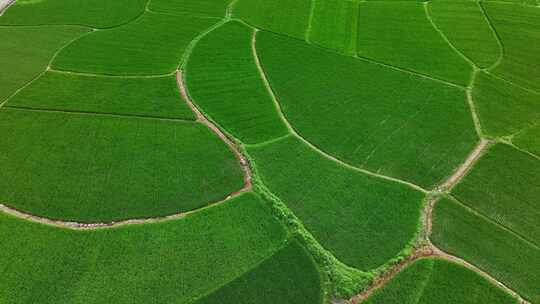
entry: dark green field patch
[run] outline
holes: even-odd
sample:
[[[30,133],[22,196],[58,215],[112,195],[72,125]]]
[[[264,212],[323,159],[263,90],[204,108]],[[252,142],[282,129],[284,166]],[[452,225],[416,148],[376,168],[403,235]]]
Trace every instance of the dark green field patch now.
[[[469,108],[465,98],[465,93],[460,89],[361,60],[341,55],[311,46],[301,41],[269,33],[263,32],[257,35],[257,50],[261,58],[261,62],[286,117],[299,134],[321,149],[354,166],[365,168],[382,174],[407,180],[430,189],[453,172],[472,150],[477,140]]]
[[[47,109],[67,111],[77,111],[95,113],[101,113],[184,119],[195,120],[193,112],[181,98],[175,76],[171,76],[155,78],[130,78],[85,76],[52,72],[48,72],[16,95],[10,100],[8,106],[20,107],[36,109]]]
[[[196,302],[196,304],[227,304],[231,303],[240,304],[250,304],[254,303],[265,304],[285,303],[290,304],[314,304],[323,303],[320,275],[314,262],[308,252],[297,241],[293,241],[285,247],[266,260],[260,265],[218,290]]]
[[[18,89],[22,87],[45,70],[54,54],[62,47],[78,36],[89,31],[81,27],[61,26],[43,26],[39,27],[0,27],[0,104]]]
[[[503,61],[492,71],[496,74],[501,76],[506,79],[525,87],[540,92],[540,59],[540,10],[525,6],[510,4],[505,4],[489,2],[484,2],[483,5],[499,36],[504,47],[504,54]]]
[[[142,17],[126,25],[108,30],[97,31],[78,40],[61,52],[53,63],[54,69],[91,73],[115,75],[147,75],[172,73],[180,63],[184,51],[191,40],[195,38],[198,34],[216,23],[217,19],[210,18],[184,17],[151,13],[145,13]]]
[[[69,0],[17,0],[5,13],[0,20],[0,25],[81,25],[99,28],[104,28],[119,25],[130,21],[144,12],[145,7],[147,0],[83,0],[79,1]]]
[[[312,0],[239,0],[234,5],[234,15],[255,27],[291,36],[300,39],[305,39],[306,34],[308,27],[310,16]]]
[[[353,1],[333,0],[314,0],[314,7],[312,20],[308,38],[309,42],[349,55],[356,55],[356,50],[358,23],[358,3]]]
[[[265,141],[285,135],[288,131],[280,118],[276,108],[262,80],[256,65],[251,45],[252,41],[253,31],[239,22],[230,22],[217,29],[203,38],[196,46],[191,55],[186,66],[186,81],[189,92],[194,101],[198,105],[214,120],[231,134],[245,143],[256,143]],[[224,45],[235,46],[223,48]]]
[[[479,67],[484,68],[491,66],[498,60],[502,51],[497,43],[497,39],[486,18],[479,3],[477,2],[463,0],[457,1],[438,0],[429,2],[428,6],[430,15],[437,26],[446,36],[453,45]]]
[[[515,232],[536,245],[540,245],[540,197],[540,162],[535,158],[506,145],[499,144],[492,147],[488,153],[483,156],[468,175],[454,188],[453,193],[461,202],[503,226]]]
[[[433,77],[462,85],[468,85],[472,71],[472,67],[454,51],[450,47],[436,31],[428,19],[423,3],[411,2],[386,2],[375,1],[360,3],[358,31],[358,51],[359,55],[373,59],[402,68],[429,75]]]
[[[243,186],[242,172],[235,157],[228,147],[204,125],[190,122],[183,123],[145,119],[112,117],[77,114],[49,113],[4,109],[0,113],[0,168],[0,201],[12,207],[36,215],[50,218],[83,222],[108,222],[131,218],[157,217],[195,209],[223,199]]]
[[[483,131],[488,135],[493,136],[504,136],[513,134],[536,122],[540,117],[540,95],[516,86],[504,80],[487,73],[480,72],[477,75],[472,93],[473,99]]]
[[[519,237],[515,234],[483,216],[477,214],[456,202],[444,198],[436,204],[433,215],[433,230],[431,239],[438,247],[451,254],[465,259],[489,274],[533,303],[540,303],[540,295],[538,291],[540,284],[540,249]]]
[[[373,177],[347,168],[322,156],[294,137],[290,137],[268,144],[255,147],[248,147],[248,153],[252,157],[264,184],[288,206],[322,245],[336,256],[340,261],[363,270],[376,268],[395,256],[413,239],[417,230],[423,194],[407,186]]]
[[[518,303],[518,301],[502,290],[493,285],[489,281],[473,271],[454,263],[444,260],[423,258],[412,263],[396,275],[392,280],[376,291],[371,297],[366,300],[365,304],[458,304],[503,304]]]
[[[283,246],[286,236],[283,227],[273,218],[270,209],[254,194],[244,194],[239,197],[220,205],[212,207],[176,220],[151,224],[122,226],[118,228],[86,231],[75,231],[42,225],[0,214],[0,252],[5,253],[0,260],[0,303],[71,303],[75,304],[102,303],[134,304],[163,303],[192,303],[197,298],[242,275],[255,267]],[[294,262],[312,265],[288,251],[290,256],[298,258]],[[298,287],[308,283],[294,281]],[[298,274],[294,273],[293,279],[298,279]]]
[[[189,0],[151,0],[148,8],[152,11],[169,14],[175,14],[181,16],[186,15],[218,17],[224,17],[228,6],[232,0],[199,0],[195,1]]]

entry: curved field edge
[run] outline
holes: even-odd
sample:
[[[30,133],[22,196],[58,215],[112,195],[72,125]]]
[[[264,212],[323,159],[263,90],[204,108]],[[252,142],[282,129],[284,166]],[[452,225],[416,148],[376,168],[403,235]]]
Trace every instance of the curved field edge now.
[[[432,239],[434,244],[452,256],[468,261],[483,274],[490,277],[492,281],[505,289],[524,303],[538,303],[537,283],[539,279],[537,268],[539,257],[539,250],[528,243],[518,238],[511,232],[503,228],[452,198],[447,198],[436,204],[434,212],[435,219]]]
[[[491,147],[452,192],[451,196],[435,205],[432,239],[434,244],[443,250],[453,255],[464,259],[486,272],[502,285],[514,292],[518,298],[537,303],[540,298],[536,287],[540,281],[538,265],[540,265],[540,252],[537,237],[539,231],[536,224],[538,216],[536,200],[538,189],[536,179],[540,166],[537,158],[508,144],[498,143]]]
[[[182,18],[157,13],[145,12],[141,17],[122,26],[110,29],[96,31],[78,40],[61,52],[52,64],[53,68],[64,71],[125,76],[139,76],[171,73],[175,71],[191,41],[206,29],[216,24],[219,18],[190,17]]]
[[[113,219],[117,222],[87,224],[72,222],[53,221],[48,218],[41,218],[19,212],[18,210],[10,209],[4,206],[3,205],[2,209],[18,216],[58,225],[67,226],[75,228],[84,228],[107,227],[115,225],[120,225],[128,223],[141,223],[147,221],[160,221],[184,215],[183,213],[174,214],[170,216],[150,218],[148,219],[138,219],[122,221],[118,222],[118,219]],[[217,129],[213,128],[209,125],[210,129],[214,131],[220,138],[225,140],[226,143],[237,156],[241,166],[245,171],[246,167],[242,164],[242,160],[239,154],[230,143],[226,141],[224,136],[220,135]],[[49,63],[53,61],[58,53],[64,48],[70,45],[71,43],[84,35],[80,35],[80,36],[66,44],[55,53]],[[245,188],[238,190],[242,192],[249,188],[249,172],[245,172],[246,177],[246,183]],[[233,193],[228,195],[226,199],[237,194],[239,193]],[[33,81],[29,81],[23,88],[27,85],[31,85]],[[122,118],[122,115],[118,116],[111,116],[115,118]],[[176,94],[178,94],[178,88],[175,88]],[[140,216],[135,215],[130,217],[135,218]],[[96,77],[99,75],[89,75],[88,76]],[[40,113],[34,111],[34,115]],[[108,119],[105,115],[102,119]],[[25,26],[20,29],[27,29]],[[167,123],[167,121],[162,121],[163,123]],[[88,75],[80,75],[81,77]],[[46,110],[42,113],[46,114]],[[129,78],[124,80],[130,80]],[[65,114],[71,114],[70,112]],[[64,75],[69,75],[69,73]],[[220,203],[221,201],[216,202]],[[47,72],[48,66],[46,70]]]
[[[255,191],[263,196],[272,207],[277,218],[302,240],[317,262],[330,279],[327,286],[329,295],[333,298],[340,299],[345,299],[350,297],[365,289],[379,276],[400,263],[408,259],[418,245],[421,234],[421,224],[418,225],[415,234],[406,246],[398,253],[394,257],[378,267],[369,271],[362,271],[347,265],[335,257],[335,255],[323,246],[304,225],[304,224],[285,203],[271,191],[263,181],[255,160],[249,153],[247,148],[242,145],[242,152],[246,157],[252,167],[253,177],[253,186]]]
[[[300,140],[294,137],[289,137],[268,144],[246,148],[257,168],[263,183],[291,209],[320,243],[344,263],[364,271],[368,271],[379,267],[399,253],[414,237],[418,227],[424,194],[405,185],[391,182],[354,171],[335,163],[314,151]]]
[[[435,303],[457,303],[514,304],[518,304],[517,300],[503,290],[497,287],[480,275],[469,269],[453,262],[437,258],[421,258],[411,263],[397,274],[394,278],[381,288],[376,291],[362,303],[368,303],[372,304],[379,303],[389,304],[398,303],[406,304]]]
[[[109,28],[122,25],[131,21],[137,18],[144,13],[148,0],[122,0],[118,1],[94,0],[79,2],[75,2],[68,0],[41,0],[35,1],[29,0],[7,1],[11,3],[0,21],[0,25],[19,26],[38,25],[77,25],[98,28]],[[58,15],[59,11],[64,13]]]
[[[271,216],[271,210],[256,194],[247,193],[225,203],[179,219],[158,223],[139,225],[130,225],[108,229],[79,231],[47,226],[0,214],[0,233],[3,237],[2,248],[18,252],[0,261],[3,272],[0,297],[7,301],[24,298],[28,302],[50,303],[69,299],[69,303],[88,303],[89,298],[99,302],[132,303],[165,302],[172,303],[192,302],[202,294],[212,291],[217,285],[224,285],[254,268],[282,248],[290,236],[281,224]],[[149,288],[159,292],[147,293]],[[206,280],[211,275],[212,281]]]
[[[135,218],[150,218],[190,211],[224,199],[244,186],[243,173],[238,160],[229,148],[212,130],[199,123],[59,113],[3,108],[1,112],[0,131],[14,136],[0,139],[3,147],[0,198],[4,204],[27,213],[56,220],[74,221],[84,223],[107,223]]]
[[[21,90],[45,72],[58,53],[63,49],[79,38],[91,33],[88,29],[74,26],[43,26],[41,27],[0,27],[0,38],[2,41],[0,48],[0,64],[3,68],[0,71],[0,106],[4,104],[17,92]],[[14,51],[23,49],[27,50],[18,57],[14,55]],[[36,43],[40,45],[40,48],[33,47]]]
[[[344,272],[348,272],[347,278],[345,279],[349,280],[353,276],[352,273],[354,273],[354,275],[358,276],[358,274],[353,270],[347,269],[349,270],[345,270]],[[348,283],[350,283],[350,286],[354,286],[355,287],[351,287],[356,289],[358,287],[355,282],[351,284],[350,280]]]
[[[329,271],[335,275],[330,275],[338,280],[343,280],[343,283],[334,285],[333,287],[339,289],[332,294],[344,296],[349,295],[363,287],[358,287],[351,278],[351,269],[353,273],[358,272],[343,265],[332,263],[330,264],[334,264]],[[368,274],[364,273],[361,277],[363,277],[357,282],[362,282],[360,286],[366,286],[374,277],[395,265],[400,261],[404,260],[413,250],[419,240],[419,239],[409,244],[411,245],[404,249],[400,255],[394,260],[389,262],[378,269]],[[260,181],[256,173],[254,175],[254,180],[256,188],[261,189],[268,194],[271,199],[277,202],[278,212],[285,211],[293,219],[292,223],[297,222],[295,223],[301,226],[303,224],[299,222],[285,205],[271,193],[266,188]],[[320,249],[326,260],[329,257],[337,262],[333,256],[323,249],[319,245],[308,232],[303,229],[301,230],[307,234],[308,238],[313,240],[316,248]],[[235,139],[235,141],[242,145],[241,141],[228,134],[230,136]],[[245,154],[245,148],[242,149]],[[214,123],[219,126],[215,121]]]
[[[313,237],[313,236],[306,231],[302,224],[292,213],[273,193],[269,192],[265,185],[261,182],[258,175],[255,172],[253,177],[255,188],[261,190],[267,194],[276,204],[278,214],[287,214],[289,224],[297,227],[296,230],[301,232],[312,245],[315,251],[320,252],[315,256],[320,256],[323,265],[327,265],[328,272],[331,278],[335,282],[342,282],[338,284],[334,284],[332,288],[337,289],[331,293],[338,297],[347,297],[358,291],[363,286],[373,277],[373,273],[381,272],[384,269],[396,263],[408,255],[411,250],[414,240],[393,259],[383,265],[372,273],[365,273],[346,266],[340,263],[327,251],[322,248]],[[207,114],[204,109],[197,105],[200,111],[225,133],[232,138],[241,146],[243,146],[242,141],[228,133],[226,129],[216,121],[212,120],[212,116]],[[184,62],[187,67],[190,67],[189,56]],[[255,162],[250,158],[250,164],[255,167]],[[245,147],[241,147],[244,154],[245,152]]]
[[[268,83],[283,114],[291,129],[312,146],[349,166],[401,180],[425,189],[430,189],[450,175],[452,171],[472,150],[477,139],[465,94],[462,90],[419,77],[414,76],[366,61],[341,55],[283,36],[262,32],[257,37],[257,49],[261,62],[261,69],[268,79]]]
[[[186,84],[194,101],[214,120],[219,122],[231,134],[244,143],[248,144],[265,142],[288,134],[288,130],[280,120],[279,114],[272,102],[264,84],[260,77],[251,48],[254,30],[237,21],[230,21],[218,27],[198,41],[184,67]],[[234,48],[222,47],[225,45],[234,45]],[[211,62],[207,58],[212,58]]]
[[[134,116],[144,118],[148,118],[195,121],[195,114],[181,98],[174,75],[150,77],[135,77],[129,78],[110,76],[82,75],[73,73],[66,73],[50,69],[24,89],[13,96],[5,106],[39,110],[47,110],[123,116]]]

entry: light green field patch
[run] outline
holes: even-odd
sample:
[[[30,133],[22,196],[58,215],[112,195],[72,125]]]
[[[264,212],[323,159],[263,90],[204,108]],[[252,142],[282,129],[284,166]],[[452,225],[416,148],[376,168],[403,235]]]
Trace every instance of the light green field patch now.
[[[497,43],[497,39],[479,3],[477,2],[465,0],[457,1],[437,0],[429,2],[428,6],[430,15],[436,25],[446,36],[453,45],[480,68],[486,68],[494,64],[499,58],[502,51]]]
[[[423,3],[411,2],[384,2],[375,1],[360,3],[358,33],[358,54],[375,60],[458,84],[465,85],[469,83],[472,71],[472,67],[461,57],[455,52],[435,29],[427,17]]]
[[[290,304],[314,304],[323,303],[323,297],[321,291],[321,279],[314,261],[306,250],[296,241],[292,241],[285,247],[263,262],[257,267],[218,290],[196,302],[196,304],[214,304],[221,303],[250,304],[254,303],[265,304],[285,303]]]
[[[433,230],[431,240],[441,249],[453,255],[463,258],[489,274],[532,303],[540,303],[540,296],[538,289],[540,282],[540,248],[522,239],[512,232],[489,219],[470,210],[457,202],[448,199],[444,199],[436,203],[433,215]]]
[[[301,136],[326,152],[356,167],[362,167],[382,174],[407,180],[430,189],[453,172],[472,150],[477,140],[469,108],[465,99],[465,93],[460,89],[361,60],[314,47],[300,41],[264,32],[258,35],[257,48],[266,74],[286,117]]]
[[[147,0],[84,0],[80,1],[68,0],[41,0],[39,1],[15,1],[0,19],[0,25],[81,25],[99,28],[104,28],[116,26],[130,21],[142,14],[144,10]]]
[[[286,237],[284,229],[272,216],[268,207],[256,196],[248,193],[227,202],[175,220],[151,224],[122,226],[118,228],[86,231],[76,231],[46,226],[0,214],[0,251],[6,253],[0,261],[0,302],[5,303],[71,303],[75,304],[102,303],[136,304],[161,303],[191,303],[200,296],[210,292],[251,270],[282,247]],[[313,266],[308,261],[297,256],[295,262],[303,262],[302,266]],[[303,282],[293,282],[299,286],[308,286]],[[312,273],[313,269],[305,269],[306,273]],[[282,266],[279,271],[287,272]],[[296,279],[299,274],[293,273]]]
[[[512,140],[513,143],[519,147],[539,157],[540,157],[540,124],[538,121],[536,124],[524,130],[515,136]]]
[[[36,109],[45,109],[126,115],[132,115],[152,117],[171,118],[194,120],[194,114],[180,96],[175,77],[170,76],[155,78],[127,78],[84,76],[52,72],[48,72],[12,98],[6,106]]]
[[[430,304],[434,303],[441,304],[503,304],[518,303],[518,301],[475,272],[455,263],[440,259],[425,258],[415,261],[400,272],[389,282],[375,292],[371,297],[366,300],[365,304]]]
[[[126,25],[108,30],[98,31],[79,39],[61,52],[53,63],[54,69],[91,73],[114,75],[140,75],[167,74],[173,72],[179,64],[185,49],[191,40],[195,38],[198,34],[216,23],[217,19],[210,18],[182,17],[162,14],[146,13],[142,17]]]
[[[472,94],[473,99],[483,131],[488,135],[493,136],[505,136],[513,134],[536,122],[540,117],[540,95],[516,86],[502,79],[486,73],[480,72],[476,77]]]
[[[199,208],[223,199],[243,186],[242,172],[234,155],[229,149],[215,134],[202,124],[130,118],[124,118],[78,114],[48,113],[7,109],[0,112],[0,165],[0,201],[11,207],[33,214],[50,218],[83,222],[109,222],[132,218],[158,217]]]
[[[194,101],[202,110],[234,136],[245,143],[258,143],[286,135],[288,131],[280,118],[276,108],[262,80],[256,65],[252,47],[253,30],[237,22],[229,22],[206,36],[197,44],[190,57],[186,66],[186,81],[189,92]]]
[[[540,57],[540,10],[538,9],[520,5],[486,2],[481,5],[483,5],[500,38],[504,48],[504,54],[503,61],[492,72],[510,81],[530,89],[540,92]]]
[[[81,27],[61,26],[43,26],[41,27],[0,27],[0,104],[4,101],[18,89],[22,87],[45,70],[49,62],[56,52],[62,47],[78,36],[89,31]]]
[[[169,14],[175,14],[181,16],[185,15],[219,17],[224,17],[228,6],[232,0],[199,0],[195,1],[189,0],[151,0],[149,4],[149,8],[151,11]]]
[[[397,255],[412,240],[416,233],[422,205],[423,194],[407,186],[367,175],[347,168],[322,156],[294,137],[290,137],[266,145],[248,148],[248,152],[265,185],[287,205],[321,244],[342,262],[362,270],[368,270],[378,267]]]
[[[540,184],[538,180],[540,173],[540,162],[536,159],[507,145],[500,144],[491,148],[489,152],[483,156],[468,175],[454,188],[453,193],[461,202],[501,225],[515,232],[536,245],[540,244],[540,196]]]
[[[335,50],[348,55],[356,55],[357,50],[356,45],[357,41],[358,19],[358,3],[353,1],[333,0],[314,0],[314,8],[310,31],[309,32],[308,40],[313,43],[321,46]]]
[[[311,12],[312,0],[238,0],[234,6],[234,15],[255,27],[278,33],[288,35],[300,39],[305,39],[306,34],[308,27]]]

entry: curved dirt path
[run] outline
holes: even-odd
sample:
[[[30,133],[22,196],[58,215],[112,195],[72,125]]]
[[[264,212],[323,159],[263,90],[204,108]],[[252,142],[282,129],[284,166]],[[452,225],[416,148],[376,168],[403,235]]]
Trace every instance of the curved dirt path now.
[[[378,289],[382,287],[391,280],[402,270],[408,266],[413,262],[421,258],[435,258],[447,260],[456,263],[479,274],[493,284],[504,290],[517,299],[518,299],[519,303],[526,304],[531,304],[522,298],[519,294],[474,265],[461,258],[451,255],[441,250],[432,244],[430,243],[426,246],[419,248],[408,257],[385,272],[381,276],[377,277],[369,287],[361,293],[348,300],[346,303],[351,304],[360,304],[368,298]]]
[[[315,145],[299,134],[286,117],[283,111],[280,103],[272,87],[271,86],[266,73],[261,63],[256,46],[258,29],[255,29],[252,37],[251,46],[254,59],[261,78],[273,102],[277,112],[283,122],[291,134],[317,153],[330,160],[351,170],[379,178],[398,183],[403,184],[416,190],[426,194],[430,192],[430,191],[418,185],[408,181],[386,175],[381,174],[359,167],[355,166],[343,161],[332,155],[327,153]]]
[[[243,192],[248,191],[252,186],[252,174],[247,158],[241,153],[236,144],[227,137],[216,125],[206,118],[193,102],[189,96],[184,81],[183,72],[179,69],[176,74],[177,83],[181,94],[183,98],[191,109],[196,115],[197,121],[203,124],[213,131],[220,139],[228,145],[230,149],[235,155],[239,162],[241,167],[244,172],[244,182],[245,184],[243,188],[237,192],[233,193],[232,195]]]
[[[363,302],[378,289],[382,287],[396,276],[402,270],[413,262],[420,258],[427,257],[443,259],[454,262],[475,272],[516,298],[520,303],[529,304],[529,302],[524,299],[516,292],[486,272],[467,261],[463,259],[445,252],[434,245],[429,238],[432,227],[432,218],[433,208],[441,196],[434,196],[427,199],[422,221],[423,227],[420,237],[420,241],[426,245],[420,246],[411,254],[402,261],[391,267],[379,276],[374,279],[370,286],[361,293],[353,297],[346,302],[349,304],[358,304]],[[451,190],[456,184],[460,182],[467,173],[472,169],[474,165],[489,148],[493,142],[487,139],[481,138],[474,150],[469,155],[463,163],[455,170],[453,174],[444,181],[438,188],[441,193]]]
[[[116,227],[124,225],[152,223],[173,220],[211,207],[225,202],[239,195],[252,189],[252,173],[248,161],[242,154],[236,144],[232,141],[213,123],[205,117],[195,105],[189,96],[184,81],[183,74],[179,66],[178,69],[170,74],[175,74],[178,88],[183,100],[185,101],[196,116],[196,122],[203,124],[216,134],[229,148],[233,153],[237,159],[244,174],[244,186],[240,189],[230,194],[224,199],[190,211],[177,213],[160,217],[127,219],[121,221],[102,223],[82,223],[71,221],[54,220],[49,218],[37,216],[29,213],[24,212],[0,203],[0,211],[13,216],[27,220],[53,226],[71,229],[84,230]],[[204,31],[192,41],[189,47],[185,50],[182,62],[186,61],[190,54],[192,49],[200,38],[230,19],[230,6],[224,17],[221,21]],[[12,4],[17,0],[0,0],[0,16]],[[64,46],[54,54],[46,70],[42,74],[48,71],[50,64]],[[20,89],[24,89],[33,80]],[[0,105],[1,107],[7,100]],[[40,74],[35,79],[42,75]]]
[[[152,223],[173,220],[223,203],[243,193],[252,190],[252,173],[248,161],[242,154],[235,143],[228,138],[220,129],[203,115],[190,98],[184,83],[182,70],[176,70],[177,83],[182,97],[195,114],[198,122],[207,126],[220,138],[227,144],[238,160],[244,173],[244,186],[239,190],[230,194],[224,199],[194,210],[161,217],[133,219],[107,223],[83,223],[54,220],[37,216],[0,204],[0,211],[23,219],[48,225],[71,229],[85,230],[118,227],[124,225]],[[518,299],[522,303],[529,303],[518,294],[477,267],[462,259],[444,252],[432,244],[429,240],[429,235],[431,231],[432,211],[435,204],[440,197],[434,196],[427,201],[424,217],[424,234],[427,245],[418,248],[402,261],[392,267],[375,279],[371,285],[361,293],[349,299],[346,303],[355,304],[360,303],[366,299],[375,291],[392,279],[400,271],[419,258],[430,257],[445,259],[455,262],[478,273],[494,284],[503,289]],[[461,180],[492,142],[482,138],[477,146],[460,167],[444,182],[438,187],[438,191],[446,191],[450,189]],[[274,95],[273,97],[279,112],[292,133],[311,146],[320,153],[327,155],[300,137],[285,118]],[[364,173],[406,184],[428,194],[428,191],[416,185],[400,180],[396,180],[383,175],[375,174],[366,170]],[[260,65],[255,46],[257,28],[255,29],[252,44],[254,54],[263,79],[267,82],[266,76]],[[17,0],[0,0],[0,17],[13,3]],[[228,10],[223,22],[230,18],[230,14]],[[273,96],[273,91],[266,82],[269,93]],[[462,88],[454,84],[443,82],[449,85]],[[436,78],[431,80],[442,82]],[[413,73],[403,70],[403,72]],[[419,75],[428,78],[427,76]]]
[[[242,154],[236,145],[215,125],[204,116],[194,104],[189,95],[185,86],[182,72],[177,69],[176,74],[177,84],[181,95],[184,100],[196,115],[197,122],[205,125],[211,130],[226,144],[236,157],[244,173],[244,186],[240,189],[228,195],[225,199],[211,203],[203,207],[190,211],[173,214],[166,216],[149,218],[131,219],[113,222],[101,223],[82,223],[70,221],[55,220],[30,214],[2,204],[0,204],[0,211],[22,219],[49,225],[65,228],[86,230],[90,229],[109,228],[126,225],[152,223],[172,220],[180,218],[185,216],[211,207],[225,202],[245,192],[251,190],[252,186],[252,173],[248,161]]]
[[[0,0],[0,17],[5,11],[5,10],[15,2],[15,0]]]

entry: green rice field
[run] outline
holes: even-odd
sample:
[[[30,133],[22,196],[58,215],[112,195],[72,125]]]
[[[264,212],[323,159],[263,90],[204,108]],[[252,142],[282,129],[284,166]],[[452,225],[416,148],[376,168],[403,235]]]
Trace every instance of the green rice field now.
[[[472,303],[488,303],[492,304],[499,303],[517,303],[516,299],[498,289],[481,276],[466,268],[455,263],[440,259],[423,258],[413,262],[395,276],[395,278],[365,301],[367,303]]]
[[[0,0],[0,304],[56,303],[223,304],[540,304],[540,0],[431,0],[425,1],[355,0]]]

